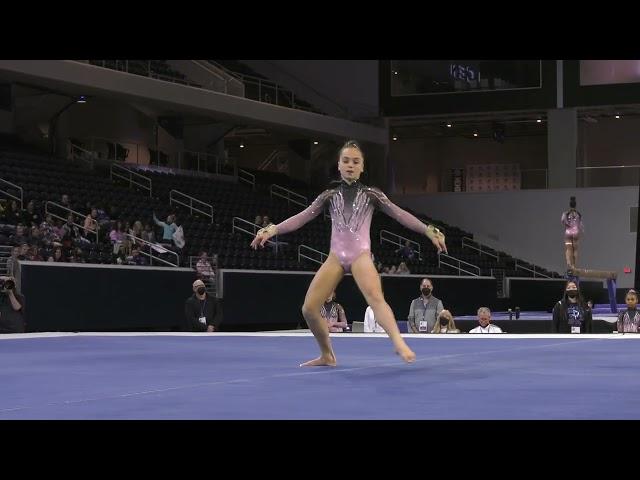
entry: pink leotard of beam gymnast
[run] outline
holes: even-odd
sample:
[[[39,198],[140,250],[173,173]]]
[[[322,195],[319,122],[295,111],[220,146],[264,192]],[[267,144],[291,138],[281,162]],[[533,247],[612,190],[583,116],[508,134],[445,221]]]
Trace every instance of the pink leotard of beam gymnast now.
[[[329,205],[332,223],[331,244],[330,250],[337,256],[345,272],[349,272],[352,263],[364,252],[370,252],[370,227],[373,214],[376,207],[406,227],[425,236],[427,226],[414,216],[392,203],[384,193],[377,188],[365,186],[357,180],[351,185],[342,180],[337,187],[324,191],[303,211],[276,225],[278,236],[296,230],[316,217]]]
[[[565,238],[570,239],[577,239],[581,231],[585,230],[584,229],[581,216],[576,210],[570,210],[563,213],[561,220],[565,228]]]

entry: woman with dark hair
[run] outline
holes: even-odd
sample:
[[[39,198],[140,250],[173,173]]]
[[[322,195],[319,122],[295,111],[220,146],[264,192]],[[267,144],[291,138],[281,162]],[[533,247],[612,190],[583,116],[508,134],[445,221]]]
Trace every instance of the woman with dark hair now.
[[[578,245],[580,233],[584,231],[584,226],[582,222],[582,216],[580,212],[576,210],[576,199],[572,196],[570,199],[570,209],[564,212],[561,219],[562,223],[565,228],[564,236],[565,254],[567,266],[570,270],[576,268],[578,255]]]
[[[277,225],[270,225],[259,230],[251,245],[254,249],[265,244],[269,238],[296,230],[322,213],[326,205],[330,208],[332,222],[331,245],[329,256],[316,273],[308,289],[302,309],[303,315],[321,350],[321,356],[300,366],[335,366],[337,362],[332,347],[327,323],[320,314],[321,306],[341,280],[345,273],[352,273],[355,281],[374,313],[376,319],[392,340],[396,352],[408,363],[415,361],[415,353],[410,349],[401,336],[393,313],[382,294],[380,278],[371,258],[370,243],[370,226],[374,209],[378,208],[409,229],[427,236],[438,250],[446,252],[445,237],[435,226],[424,224],[414,216],[392,203],[383,192],[376,188],[363,185],[359,180],[364,168],[364,155],[359,143],[351,140],[345,143],[339,151],[338,168],[341,179],[318,196],[308,208]]]
[[[592,333],[592,311],[586,303],[579,291],[577,283],[573,281],[568,281],[565,286],[563,299],[557,302],[553,310],[552,319],[552,333]]]

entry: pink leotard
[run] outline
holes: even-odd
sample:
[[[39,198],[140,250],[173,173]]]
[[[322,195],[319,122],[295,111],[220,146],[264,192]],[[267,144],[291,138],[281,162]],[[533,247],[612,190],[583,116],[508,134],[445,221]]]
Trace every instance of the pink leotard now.
[[[366,186],[357,181],[350,185],[343,181],[336,187],[325,190],[303,211],[276,225],[278,236],[296,230],[319,215],[328,204],[330,211],[332,223],[331,244],[330,251],[335,254],[346,272],[350,271],[351,265],[355,259],[365,252],[370,252],[370,227],[373,214],[376,207],[406,227],[418,233],[426,235],[426,225],[414,216],[392,203],[384,193],[376,188]]]
[[[565,228],[565,237],[577,239],[580,233],[584,228],[581,217],[580,213],[575,210],[570,210],[563,213],[561,220]]]

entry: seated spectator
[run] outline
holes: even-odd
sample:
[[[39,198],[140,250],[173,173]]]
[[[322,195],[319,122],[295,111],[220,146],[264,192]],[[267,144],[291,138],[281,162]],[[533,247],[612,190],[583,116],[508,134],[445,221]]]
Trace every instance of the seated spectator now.
[[[7,224],[16,225],[22,222],[22,216],[21,211],[16,200],[11,200],[10,205],[6,213],[5,214]]]
[[[211,264],[208,259],[207,253],[206,251],[202,251],[196,264],[196,270],[198,274],[199,278],[212,281],[215,280],[215,273],[213,268]]]
[[[110,241],[113,246],[113,253],[118,254],[123,243],[125,239],[124,227],[121,221],[117,221],[113,226],[112,230],[110,231],[109,236]]]
[[[60,240],[57,241],[61,241],[65,234],[65,232],[63,228],[63,225],[61,220],[55,220],[54,225],[52,229],[54,235]]]
[[[637,309],[638,298],[638,294],[635,289],[630,289],[625,296],[625,301],[627,306],[626,310],[622,311],[618,314],[617,329],[618,333],[638,333],[640,326],[640,313]]]
[[[263,219],[262,227],[265,228],[270,225],[271,225],[272,221],[271,223],[269,216],[265,215],[264,214]]]
[[[62,239],[68,238],[72,241],[81,240],[82,236],[80,229],[77,225],[74,225],[75,221],[74,215],[70,213],[67,217],[67,222],[62,226],[63,234]]]
[[[262,227],[263,221],[262,216],[258,215],[255,218],[254,222],[253,222],[254,224],[259,226]]]
[[[470,331],[469,333],[502,333],[502,330],[498,326],[491,324],[491,312],[489,308],[485,307],[480,307],[477,312],[479,325]]]
[[[9,242],[13,245],[21,245],[25,243],[28,243],[29,239],[27,231],[22,223],[18,223],[16,227],[15,234],[9,237]]]
[[[411,273],[405,262],[400,262],[400,263],[396,271],[396,274],[401,275],[407,275]]]
[[[389,268],[388,273],[388,274],[392,275],[396,275],[397,274],[397,270],[395,265],[393,265]]]
[[[152,229],[150,224],[146,223],[148,224],[145,224],[144,229],[141,233],[141,238],[146,241],[152,243],[156,243],[155,233]]]
[[[25,241],[20,244],[20,249],[18,259],[21,260],[28,260],[30,247],[29,243]]]
[[[40,213],[35,210],[35,204],[34,200],[30,200],[27,205],[26,209],[22,211],[22,223],[28,227],[40,225],[41,221],[41,217]]]
[[[40,230],[37,226],[33,226],[32,228],[31,226],[30,244],[33,246],[41,246],[46,245],[46,243],[43,238]]]
[[[592,333],[592,312],[583,299],[576,282],[568,281],[565,286],[563,299],[557,302],[553,309],[552,318],[552,333]]]
[[[147,262],[145,258],[141,253],[140,255],[140,251],[138,247],[133,247],[131,251],[131,255],[126,258],[127,262],[127,264],[132,265],[145,265],[148,263]]]
[[[412,247],[411,246],[411,242],[410,240],[406,240],[405,245],[396,250],[395,253],[401,256],[403,259],[408,260],[412,260],[415,258],[416,254]]]
[[[213,332],[219,329],[222,312],[218,305],[218,302],[216,298],[208,295],[203,281],[199,279],[193,282],[192,286],[194,294],[185,301],[185,323],[182,330],[196,332]]]
[[[73,210],[75,210],[75,208],[73,208],[69,198],[68,194],[62,194],[60,202],[60,206],[61,205],[66,208]]]
[[[128,231],[129,234],[134,236],[138,238],[141,238],[142,230],[143,232],[143,227],[141,221],[137,220],[138,221],[135,221],[133,225]]]
[[[330,332],[334,333],[343,332],[348,325],[344,309],[340,304],[335,301],[335,292],[332,292],[325,302],[321,307],[321,315],[327,322]]]
[[[52,245],[60,243],[61,239],[55,232],[54,227],[53,217],[49,214],[45,219],[40,225],[40,229],[42,241],[44,245]],[[32,238],[33,236],[33,229],[32,231]]]
[[[384,274],[389,274],[390,272],[390,268],[388,266],[384,266],[381,273]]]
[[[365,311],[364,322],[364,333],[385,333],[384,328],[375,320],[375,316],[372,309],[369,305]]]
[[[11,251],[11,255],[7,260],[6,267],[7,265],[7,275],[11,277],[14,275],[14,271],[17,266],[18,257],[20,252],[20,247],[14,246]]]
[[[67,260],[63,255],[62,248],[58,247],[54,248],[53,261],[58,263],[67,262]]]
[[[449,333],[460,333],[460,329],[457,329],[454,321],[453,316],[450,311],[446,310],[442,310],[439,315],[438,319],[431,332],[436,334]]]
[[[84,237],[88,240],[92,242],[97,242],[97,229],[98,225],[97,220],[97,210],[93,207],[85,218],[84,223]]]
[[[101,208],[97,208],[96,211],[96,219],[99,225],[102,226],[109,223],[111,220],[109,216],[105,210]]]
[[[378,273],[383,273],[384,268],[382,262],[378,262],[376,265],[376,269]]]

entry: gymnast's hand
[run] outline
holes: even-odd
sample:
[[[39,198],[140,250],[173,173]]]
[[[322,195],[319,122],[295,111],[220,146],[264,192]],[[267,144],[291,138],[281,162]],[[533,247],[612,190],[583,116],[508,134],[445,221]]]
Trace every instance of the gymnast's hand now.
[[[440,252],[448,253],[447,248],[445,242],[445,237],[443,233],[439,229],[432,225],[428,225],[426,231],[426,236],[431,240],[433,244],[437,249],[439,254]]]
[[[271,224],[266,227],[259,230],[258,231],[256,236],[250,245],[254,250],[259,246],[263,248],[268,239],[277,234],[277,230],[275,225]]]

